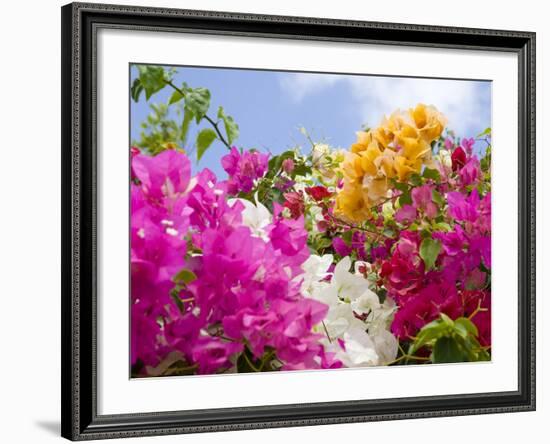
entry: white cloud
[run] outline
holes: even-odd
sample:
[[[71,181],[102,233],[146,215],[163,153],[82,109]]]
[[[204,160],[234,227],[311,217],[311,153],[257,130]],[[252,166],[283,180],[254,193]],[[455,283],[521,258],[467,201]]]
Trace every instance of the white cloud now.
[[[297,73],[284,75],[280,81],[280,86],[297,102],[304,100],[307,96],[321,93],[337,83],[345,83],[349,86],[351,98],[361,114],[362,122],[374,127],[379,124],[383,115],[388,115],[397,108],[406,109],[421,103],[434,105],[449,119],[448,127],[460,135],[474,135],[471,131],[478,131],[483,121],[490,125],[490,89],[486,83],[471,81],[363,76],[351,76],[316,74]]]
[[[344,79],[344,77],[339,75],[325,74],[288,73],[290,74],[282,74],[279,79],[279,83],[281,87],[295,103],[299,103],[306,97],[321,92],[327,88]]]

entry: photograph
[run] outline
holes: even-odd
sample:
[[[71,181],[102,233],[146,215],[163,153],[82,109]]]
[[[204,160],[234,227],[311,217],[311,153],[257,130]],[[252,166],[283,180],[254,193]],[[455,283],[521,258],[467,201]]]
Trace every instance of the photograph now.
[[[130,63],[128,73],[129,135],[127,179],[129,190],[130,293],[117,296],[129,299],[130,337],[128,364],[130,378],[321,370],[340,372],[347,368],[491,362],[491,218],[492,82],[486,79],[440,78],[276,70]]]
[[[522,443],[547,431],[550,417],[550,384],[541,383],[549,362],[550,327],[545,324],[546,264],[550,262],[550,221],[550,179],[544,125],[550,118],[550,88],[544,88],[544,67],[550,68],[550,16],[536,0],[510,6],[470,0],[442,6],[440,2],[301,2],[294,0],[174,0],[104,1],[33,0],[5,3],[2,18],[2,129],[1,216],[3,376],[0,380],[3,442],[10,444],[82,442],[181,444],[343,444],[348,440],[394,444]]]

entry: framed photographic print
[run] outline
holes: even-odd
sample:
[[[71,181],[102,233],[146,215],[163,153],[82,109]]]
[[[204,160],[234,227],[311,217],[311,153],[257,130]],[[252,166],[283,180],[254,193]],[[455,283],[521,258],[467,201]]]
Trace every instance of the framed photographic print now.
[[[535,34],[524,32],[73,3],[62,7],[62,436],[77,440],[534,410],[535,396]]]

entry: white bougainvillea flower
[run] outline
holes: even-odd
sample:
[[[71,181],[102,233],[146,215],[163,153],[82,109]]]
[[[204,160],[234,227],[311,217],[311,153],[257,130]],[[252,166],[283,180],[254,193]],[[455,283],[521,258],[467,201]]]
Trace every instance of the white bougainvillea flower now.
[[[355,317],[349,304],[339,303],[335,305],[329,306],[329,311],[324,321],[326,332],[331,342],[337,339],[342,339],[345,333],[355,325],[363,326],[363,323]]]
[[[367,321],[369,325],[369,331],[373,333],[383,330],[387,330],[391,324],[392,320],[394,314],[397,309],[395,302],[390,298],[386,298],[384,303],[380,304],[371,312],[367,318]]]
[[[265,241],[269,241],[269,237],[265,229],[272,221],[272,216],[268,209],[260,202],[258,201],[256,196],[256,205],[248,200],[239,198],[231,199],[228,200],[229,205],[233,206],[237,201],[243,204],[244,208],[242,212],[243,221],[243,225],[247,226],[252,232],[253,236],[261,238]]]
[[[368,288],[368,281],[362,276],[357,275],[350,272],[351,264],[351,260],[349,257],[345,257],[336,265],[331,282],[332,286],[336,287],[338,296],[346,302],[350,302],[354,301],[365,293],[365,291],[370,291]]]
[[[352,263],[348,256],[340,260],[336,266],[329,283],[326,278],[331,275],[328,271],[333,259],[330,254],[322,257],[313,255],[303,264],[304,274],[299,278],[303,279],[302,288],[303,294],[326,304],[330,308],[322,323],[316,326],[315,330],[326,336],[322,341],[327,351],[335,353],[337,358],[347,367],[361,367],[388,364],[396,358],[398,349],[397,340],[388,329],[396,306],[389,297],[381,304],[378,296],[369,287],[369,281],[361,274],[350,273]],[[368,263],[362,263],[358,266],[363,266]]]
[[[386,329],[382,329],[373,334],[369,333],[369,336],[372,338],[376,352],[378,356],[378,365],[386,365],[393,361],[396,357],[398,352],[398,340],[391,332]]]
[[[372,268],[372,266],[369,262],[363,261],[359,261],[359,260],[354,263],[354,268],[355,274],[363,275],[366,273],[370,272]]]
[[[360,315],[371,313],[380,308],[380,304],[378,296],[374,292],[367,288],[359,297],[354,300],[350,302],[353,311]]]
[[[345,351],[337,353],[337,355],[347,367],[358,367],[379,365],[379,357],[372,339],[364,330],[362,327],[355,324],[343,334],[343,338],[345,346]]]
[[[319,283],[328,277],[330,274],[328,270],[333,261],[333,257],[330,253],[322,256],[312,255],[302,264],[302,269],[304,270],[304,274],[298,278],[303,278],[302,285],[301,287],[303,292],[307,294],[311,294]]]

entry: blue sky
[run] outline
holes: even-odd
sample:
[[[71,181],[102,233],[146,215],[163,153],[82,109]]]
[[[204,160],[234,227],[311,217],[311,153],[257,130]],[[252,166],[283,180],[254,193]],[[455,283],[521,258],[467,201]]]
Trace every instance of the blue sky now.
[[[310,146],[298,128],[305,127],[314,141],[328,143],[335,147],[347,148],[355,141],[356,133],[364,123],[373,126],[378,125],[383,116],[398,108],[406,109],[420,102],[434,105],[448,117],[448,129],[452,129],[460,136],[474,137],[491,125],[491,83],[486,81],[423,79],[356,75],[343,75],[212,68],[178,67],[173,82],[180,84],[185,81],[190,87],[205,87],[211,91],[211,105],[209,115],[215,118],[219,104],[223,106],[227,114],[231,115],[239,125],[240,135],[234,145],[248,149],[252,148],[276,154],[300,144],[307,151]],[[150,111],[150,103],[167,102],[172,90],[167,87],[146,101],[143,93],[138,103],[131,102],[131,139],[139,139],[140,125]],[[222,143],[216,140],[193,170],[208,167],[220,177],[226,176],[220,166],[220,157],[228,152]],[[191,144],[200,129],[210,126],[207,122],[201,122],[200,126],[193,125],[188,138]],[[137,70],[133,66],[130,74],[132,82]]]

